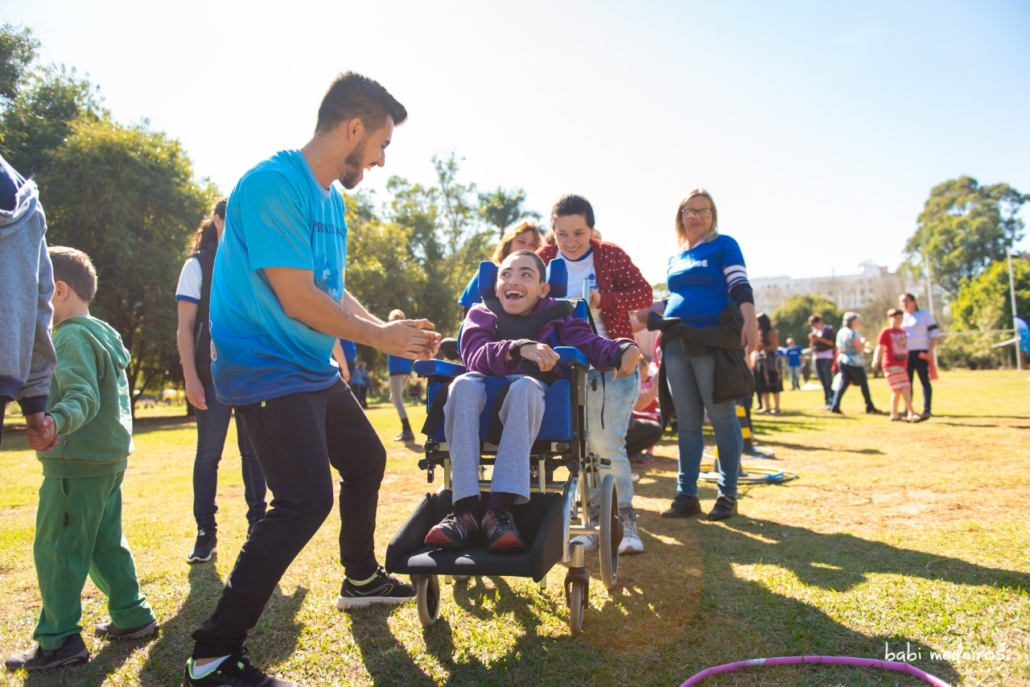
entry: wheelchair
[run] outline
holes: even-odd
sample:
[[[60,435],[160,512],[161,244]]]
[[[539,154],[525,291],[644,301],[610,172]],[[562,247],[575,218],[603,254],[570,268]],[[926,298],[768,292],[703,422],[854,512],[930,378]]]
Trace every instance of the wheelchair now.
[[[600,578],[608,590],[616,586],[623,528],[618,509],[618,497],[612,474],[601,476],[601,468],[611,461],[588,452],[585,401],[588,358],[575,347],[552,346],[560,358],[562,377],[549,385],[545,394],[545,414],[531,452],[531,495],[529,503],[513,506],[513,515],[527,547],[519,554],[491,554],[482,546],[449,551],[423,544],[427,534],[451,509],[450,458],[443,428],[443,402],[449,382],[467,371],[463,365],[445,360],[416,361],[414,371],[427,380],[428,417],[423,432],[427,437],[419,467],[427,473],[427,481],[433,484],[437,470],[442,470],[443,488],[427,495],[388,545],[385,566],[390,573],[409,574],[416,589],[418,615],[424,627],[430,627],[439,619],[440,577],[446,582],[476,576],[503,576],[530,577],[545,590],[548,571],[559,561],[569,566],[564,582],[571,634],[579,634],[588,603],[589,581],[585,568],[583,543],[569,540],[580,534],[594,534],[599,536]],[[485,503],[491,485],[485,474],[493,464],[500,440],[500,424],[494,413],[495,400],[506,383],[504,378],[486,377],[487,402],[480,418],[481,459],[480,464],[481,497]],[[562,299],[566,293],[567,270],[563,259],[552,260],[546,268],[551,297]],[[479,273],[480,292],[485,302],[494,298],[497,265],[483,261]],[[600,518],[596,527],[589,522],[589,493],[600,484]],[[587,320],[586,302],[578,301],[572,315]],[[569,475],[559,482],[555,474],[563,468]]]

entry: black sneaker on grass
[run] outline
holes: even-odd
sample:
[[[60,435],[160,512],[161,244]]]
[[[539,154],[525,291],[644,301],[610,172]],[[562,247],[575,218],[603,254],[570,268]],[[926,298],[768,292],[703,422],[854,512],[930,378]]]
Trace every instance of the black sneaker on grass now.
[[[89,661],[89,653],[80,635],[76,634],[68,637],[60,648],[55,650],[47,650],[38,645],[32,649],[14,654],[5,661],[5,667],[10,671],[16,671],[22,669],[29,671],[42,671],[86,663]]]
[[[190,564],[194,563],[209,562],[217,550],[217,536],[214,530],[208,532],[204,530],[199,530],[194,549],[187,559]]]
[[[269,676],[251,664],[246,657],[246,649],[244,648],[237,653],[227,658],[214,670],[199,677],[194,677],[193,659],[188,660],[183,676],[181,687],[299,687],[299,683],[282,680]]]
[[[130,628],[122,628],[118,626],[112,621],[106,623],[100,624],[95,627],[95,635],[98,637],[106,637],[110,639],[136,639],[155,634],[158,632],[160,625],[156,619],[147,623]]]
[[[424,539],[424,544],[447,550],[457,550],[463,548],[465,544],[477,539],[480,532],[480,521],[476,514],[469,510],[465,510],[450,513],[438,524],[431,529]]]
[[[355,585],[345,576],[336,604],[338,609],[343,609],[362,607],[374,604],[400,604],[415,598],[415,590],[413,586],[402,582],[387,573],[381,566],[371,581],[361,585]]]
[[[708,521],[717,521],[727,519],[737,513],[737,499],[729,497],[723,495],[719,495],[714,506],[707,516]]]
[[[414,442],[415,438],[413,432],[409,430],[404,430],[394,438],[394,441],[407,443],[410,442]]]
[[[702,514],[702,512],[698,497],[684,494],[678,493],[669,508],[661,513],[661,517],[666,518],[684,518]]]

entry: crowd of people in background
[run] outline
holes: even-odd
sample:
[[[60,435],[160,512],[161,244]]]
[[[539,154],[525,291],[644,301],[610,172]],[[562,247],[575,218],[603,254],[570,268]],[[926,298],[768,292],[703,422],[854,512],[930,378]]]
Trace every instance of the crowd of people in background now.
[[[374,552],[377,500],[386,462],[386,449],[365,414],[374,380],[355,343],[387,353],[388,388],[402,428],[395,441],[415,442],[403,396],[420,397],[411,387],[412,361],[437,356],[441,338],[430,323],[393,309],[384,322],[345,289],[347,250],[343,201],[334,181],[350,190],[374,167],[382,166],[394,129],[408,116],[404,107],[376,82],[349,72],[333,82],[319,110],[315,135],[303,148],[279,153],[251,169],[200,225],[176,291],[179,325],[177,340],[188,399],[197,417],[193,512],[198,532],[188,562],[209,562],[217,548],[217,472],[231,416],[235,414],[247,505],[248,535],[216,608],[193,635],[196,645],[184,671],[184,686],[255,684],[273,687],[295,684],[266,675],[246,659],[243,645],[283,572],[325,520],[335,503],[330,467],[341,473],[339,550],[344,573],[338,608],[410,601],[415,590],[380,567]],[[567,264],[566,298],[587,302],[588,322],[559,315],[544,324],[564,342],[581,347],[594,365],[587,375],[588,450],[606,459],[600,470],[614,476],[623,535],[618,552],[641,554],[631,463],[648,464],[665,426],[676,427],[679,477],[663,517],[725,519],[738,513],[737,477],[744,443],[737,407],[757,394],[761,414],[779,415],[786,371],[792,390],[800,390],[804,359],[809,355],[820,384],[823,409],[838,415],[848,387],[860,386],[868,413],[877,413],[866,372],[867,342],[857,313],[846,312],[839,330],[813,312],[806,349],[780,337],[767,313],[757,313],[741,245],[719,230],[715,199],[701,188],[690,191],[677,206],[672,230],[678,247],[668,259],[668,299],[655,302],[652,288],[624,249],[599,237],[592,204],[579,194],[564,195],[553,205],[547,237],[530,221],[507,230],[491,259],[501,269],[495,289],[507,315],[519,318],[553,305],[544,276],[548,262],[560,258]],[[4,163],[0,175],[0,230],[18,233],[3,245],[5,293],[20,294],[0,306],[11,331],[0,351],[0,409],[17,400],[25,413],[28,442],[45,466],[34,547],[43,607],[34,635],[38,646],[8,658],[7,668],[41,670],[89,660],[80,635],[81,591],[88,573],[109,599],[111,621],[96,630],[111,639],[148,637],[160,626],[139,588],[131,553],[121,533],[121,482],[132,445],[131,402],[124,369],[129,357],[115,331],[88,313],[97,280],[88,256],[72,249],[45,248],[45,224],[34,185]],[[429,543],[456,549],[481,529],[493,551],[521,551],[524,544],[510,509],[529,498],[529,450],[542,416],[544,387],[557,358],[541,330],[530,337],[510,335],[481,301],[477,275],[457,301],[466,312],[460,343],[468,373],[455,382],[445,412],[447,438],[454,450],[454,510],[426,537]],[[882,369],[891,390],[891,420],[915,422],[930,417],[937,324],[905,293],[875,342],[871,369]],[[505,427],[489,502],[479,504],[478,415],[484,404],[482,376],[507,375],[513,391],[500,410]],[[713,426],[719,459],[718,497],[705,514],[698,493],[706,421]],[[918,374],[925,408],[917,415],[910,389]],[[599,493],[590,494],[589,519],[598,524]],[[577,536],[587,552],[598,549],[597,534]],[[61,533],[73,511],[79,537]],[[74,504],[56,506],[70,491],[61,481],[74,485]]]

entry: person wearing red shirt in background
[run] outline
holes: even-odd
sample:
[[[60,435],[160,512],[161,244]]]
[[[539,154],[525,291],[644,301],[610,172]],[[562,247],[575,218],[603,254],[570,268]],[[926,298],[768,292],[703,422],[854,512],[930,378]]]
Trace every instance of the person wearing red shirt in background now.
[[[911,383],[907,373],[908,357],[908,334],[902,326],[904,311],[892,307],[887,314],[891,324],[880,332],[872,363],[872,369],[875,370],[882,366],[889,385],[892,391],[891,400],[892,408],[890,420],[897,421],[919,422],[922,418],[913,411],[911,395]],[[904,418],[898,414],[899,399],[904,399],[907,414]]]

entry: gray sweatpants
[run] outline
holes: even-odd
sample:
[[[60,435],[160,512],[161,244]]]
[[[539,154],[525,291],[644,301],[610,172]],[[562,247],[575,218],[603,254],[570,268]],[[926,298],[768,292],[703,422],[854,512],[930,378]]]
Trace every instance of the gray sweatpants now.
[[[390,399],[397,411],[401,420],[406,420],[408,417],[404,403],[403,394],[404,384],[409,380],[409,375],[396,374],[390,376]]]
[[[511,375],[506,378],[512,383],[498,414],[504,427],[492,475],[491,491],[515,494],[515,504],[527,503],[530,492],[530,451],[541,425],[545,408],[545,385],[529,376]],[[474,372],[461,375],[451,383],[448,398],[444,408],[445,420],[445,436],[449,446],[452,476],[452,501],[479,495],[479,466],[481,455],[480,448],[479,419],[486,403],[485,376]]]

